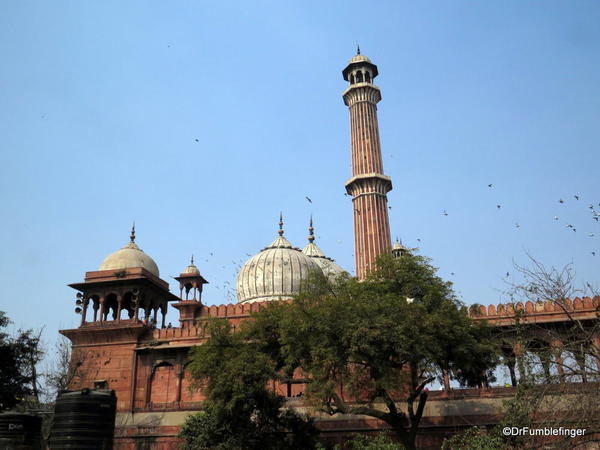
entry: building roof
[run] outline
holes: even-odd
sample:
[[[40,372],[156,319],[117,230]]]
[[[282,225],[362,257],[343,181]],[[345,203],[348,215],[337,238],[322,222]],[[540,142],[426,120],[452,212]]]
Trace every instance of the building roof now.
[[[117,270],[142,267],[150,272],[159,278],[159,270],[157,265],[152,258],[141,250],[135,242],[135,225],[133,225],[129,243],[122,248],[108,255],[99,266],[99,270]]]
[[[315,238],[314,233],[313,221],[311,215],[310,221],[308,243],[301,252],[314,260],[314,261],[328,278],[333,278],[345,272],[332,258],[326,256],[322,250],[314,243]]]
[[[249,259],[243,266],[238,274],[236,290],[239,303],[288,299],[299,293],[302,281],[306,279],[311,272],[321,270],[319,265],[311,258],[302,253],[299,249],[294,247],[283,235],[283,222],[280,216],[280,224],[279,235],[271,244]]]

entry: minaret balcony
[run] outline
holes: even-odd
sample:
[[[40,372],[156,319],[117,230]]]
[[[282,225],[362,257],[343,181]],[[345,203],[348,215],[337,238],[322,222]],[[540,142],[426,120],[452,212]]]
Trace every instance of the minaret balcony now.
[[[354,176],[345,183],[347,193],[355,197],[364,194],[374,194],[385,195],[392,190],[392,182],[390,177],[379,173],[368,173]]]

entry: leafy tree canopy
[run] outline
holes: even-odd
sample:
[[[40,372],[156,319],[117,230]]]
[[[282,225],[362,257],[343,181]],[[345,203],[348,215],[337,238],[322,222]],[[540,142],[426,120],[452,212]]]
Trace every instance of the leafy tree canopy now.
[[[37,395],[38,387],[36,377],[35,366],[43,356],[39,346],[40,337],[34,335],[32,330],[20,331],[16,337],[11,337],[5,332],[6,328],[10,323],[10,319],[0,310],[0,411],[13,407],[30,395]]]
[[[210,322],[209,329],[211,339],[205,344],[194,349],[190,369],[193,377],[197,380],[196,385],[202,387],[207,399],[204,406],[204,411],[189,418],[182,429],[180,436],[185,440],[185,448],[198,450],[205,449],[311,449],[315,447],[317,433],[312,421],[284,408],[284,400],[267,389],[267,384],[275,375],[275,365],[266,354],[260,351],[257,343],[249,341],[240,333],[232,333],[230,324],[222,319]]]
[[[478,384],[487,370],[495,366],[497,355],[490,330],[484,323],[472,321],[452,290],[451,283],[441,280],[427,258],[407,254],[395,259],[384,255],[368,279],[361,281],[346,275],[331,283],[325,277],[314,274],[294,301],[277,303],[255,314],[252,320],[244,322],[239,332],[231,335],[224,324],[214,327],[211,339],[195,350],[193,366],[196,378],[207,379],[205,386],[209,398],[219,401],[231,411],[256,408],[259,404],[250,405],[240,400],[249,392],[252,397],[271,380],[291,377],[298,369],[310,379],[306,391],[308,401],[330,414],[344,413],[369,415],[388,423],[407,449],[414,449],[417,430],[427,398],[427,385],[445,373],[465,384]]]

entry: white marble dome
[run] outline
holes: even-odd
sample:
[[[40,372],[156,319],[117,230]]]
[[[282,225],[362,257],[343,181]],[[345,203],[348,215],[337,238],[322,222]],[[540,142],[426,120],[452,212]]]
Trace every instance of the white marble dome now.
[[[302,251],[305,255],[311,258],[320,268],[325,275],[330,279],[334,279],[338,276],[346,271],[339,266],[332,258],[326,256],[318,246],[314,242],[315,239],[314,234],[313,222],[311,217],[309,229],[309,235],[308,240],[309,242]]]
[[[319,265],[311,258],[302,253],[299,248],[294,248],[290,242],[283,236],[282,222],[280,222],[279,236],[267,247],[247,261],[243,266],[238,274],[236,290],[239,303],[249,303],[263,301],[283,300],[288,299],[299,293],[301,284],[311,272],[321,270]]]
[[[120,270],[130,268],[137,268],[141,267],[147,270],[159,278],[159,270],[157,265],[152,258],[140,249],[135,242],[135,232],[133,228],[130,242],[122,248],[107,256],[99,266],[99,270]]]
[[[319,266],[322,271],[328,278],[333,279],[346,271],[337,264],[333,259],[326,256],[323,253],[316,244],[311,242],[301,251],[308,256]]]
[[[357,54],[351,58],[349,63],[351,64],[355,63],[364,62],[372,64],[371,60],[367,57],[366,56],[361,54]]]

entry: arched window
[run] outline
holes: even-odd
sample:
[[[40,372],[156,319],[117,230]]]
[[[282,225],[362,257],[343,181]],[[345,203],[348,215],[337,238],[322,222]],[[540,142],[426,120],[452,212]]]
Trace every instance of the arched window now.
[[[358,71],[357,74],[356,78],[358,83],[364,82],[363,81],[363,75],[362,71]]]
[[[368,83],[372,82],[371,81],[371,75],[369,71],[366,71],[365,74],[365,81]]]
[[[355,84],[355,79],[354,74],[351,74],[350,77],[350,84]]]

